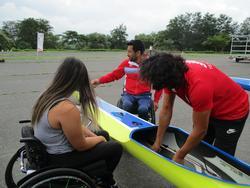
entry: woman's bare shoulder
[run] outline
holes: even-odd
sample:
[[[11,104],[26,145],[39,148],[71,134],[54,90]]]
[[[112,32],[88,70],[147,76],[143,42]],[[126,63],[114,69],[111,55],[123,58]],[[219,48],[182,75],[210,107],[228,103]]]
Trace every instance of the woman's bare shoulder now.
[[[71,112],[74,113],[80,113],[78,109],[74,103],[72,101],[68,100],[65,100],[60,102],[55,106],[54,106],[52,110],[57,113],[63,114]]]

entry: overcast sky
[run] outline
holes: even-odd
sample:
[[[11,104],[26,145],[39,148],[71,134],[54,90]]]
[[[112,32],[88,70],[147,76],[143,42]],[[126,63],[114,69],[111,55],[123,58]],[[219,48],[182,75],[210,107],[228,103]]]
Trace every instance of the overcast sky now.
[[[54,29],[54,33],[59,34],[69,30],[73,30],[83,34],[88,34],[93,32],[97,32],[105,34],[109,34],[112,29],[121,24],[127,25],[127,31],[130,40],[137,34],[142,33],[148,34],[152,32],[156,32],[165,28],[169,21],[171,19],[178,15],[188,12],[195,13],[193,12],[211,13],[217,16],[220,14],[225,14],[233,18],[233,20],[240,23],[245,19],[250,16],[250,0],[169,0],[0,0],[0,25],[4,21],[17,20],[21,20],[28,17],[41,18],[48,20]]]

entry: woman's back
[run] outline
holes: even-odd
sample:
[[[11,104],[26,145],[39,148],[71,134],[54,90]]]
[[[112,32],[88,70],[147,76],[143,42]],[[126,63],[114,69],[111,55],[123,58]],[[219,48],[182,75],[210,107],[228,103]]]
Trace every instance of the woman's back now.
[[[70,152],[74,150],[72,146],[69,142],[61,128],[54,128],[50,123],[49,119],[49,115],[51,108],[52,108],[60,102],[67,100],[66,98],[62,98],[52,103],[51,107],[44,112],[41,118],[38,123],[34,126],[34,133],[35,137],[39,139],[46,147],[47,152],[50,154],[60,154]]]

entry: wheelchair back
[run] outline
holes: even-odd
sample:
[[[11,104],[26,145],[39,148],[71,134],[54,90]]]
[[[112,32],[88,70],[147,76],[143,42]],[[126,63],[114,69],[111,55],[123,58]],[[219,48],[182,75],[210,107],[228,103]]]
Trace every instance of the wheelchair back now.
[[[48,155],[46,151],[46,147],[35,137],[34,136],[34,132],[32,127],[28,126],[24,126],[21,130],[21,134],[22,138],[20,140],[21,143],[24,143],[25,147],[26,155],[28,162],[26,168],[25,166],[27,172],[28,169],[37,170],[38,170],[44,167],[48,164]]]

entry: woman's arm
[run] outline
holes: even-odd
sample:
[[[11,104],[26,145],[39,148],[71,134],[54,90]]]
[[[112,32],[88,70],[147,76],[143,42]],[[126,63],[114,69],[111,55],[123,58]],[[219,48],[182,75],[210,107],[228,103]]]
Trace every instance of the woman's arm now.
[[[66,137],[73,147],[75,149],[79,151],[82,151],[87,150],[93,147],[97,144],[101,142],[106,141],[104,137],[102,136],[98,136],[86,137],[84,136],[90,133],[88,132],[84,132],[87,130],[82,128],[80,117],[80,112],[75,105],[68,101],[64,101],[60,106],[58,104],[58,111],[54,114],[57,118],[58,122],[59,122],[64,133]]]
[[[96,134],[86,127],[84,126],[86,125],[82,125],[82,130],[84,134],[86,137],[90,137],[97,136]]]

